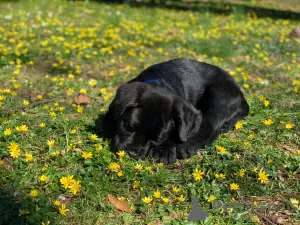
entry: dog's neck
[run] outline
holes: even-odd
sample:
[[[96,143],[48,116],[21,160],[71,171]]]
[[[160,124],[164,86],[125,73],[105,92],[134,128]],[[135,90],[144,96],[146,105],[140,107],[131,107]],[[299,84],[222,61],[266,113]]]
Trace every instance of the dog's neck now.
[[[157,80],[144,80],[140,82],[147,83],[157,83],[159,81]]]

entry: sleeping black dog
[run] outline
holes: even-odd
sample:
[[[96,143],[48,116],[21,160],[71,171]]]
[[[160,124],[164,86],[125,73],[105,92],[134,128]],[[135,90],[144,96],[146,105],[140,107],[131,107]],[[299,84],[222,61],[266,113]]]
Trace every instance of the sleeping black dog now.
[[[116,152],[122,150],[126,151],[129,155],[135,158],[152,158],[165,164],[173,163],[178,159],[182,159],[190,157],[206,146],[211,144],[220,134],[229,130],[240,120],[248,115],[249,107],[240,89],[234,79],[223,70],[215,66],[189,59],[176,59],[153,65],[146,69],[137,77],[118,88],[116,95],[103,119],[103,126],[104,136],[112,140],[111,151]]]

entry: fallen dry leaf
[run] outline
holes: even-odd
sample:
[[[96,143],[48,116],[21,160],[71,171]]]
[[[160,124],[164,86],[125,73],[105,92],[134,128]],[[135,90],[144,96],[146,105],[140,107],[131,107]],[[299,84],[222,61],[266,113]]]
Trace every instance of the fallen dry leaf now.
[[[78,153],[82,153],[84,151],[80,148],[75,148],[74,151]]]
[[[131,213],[131,209],[125,201],[123,201],[119,200],[110,194],[108,194],[108,200],[113,206],[119,210],[124,211],[130,213]]]
[[[289,151],[295,154],[297,154],[297,150],[296,150],[289,146],[283,143],[281,143],[281,147],[284,148],[284,149]]]
[[[91,101],[89,97],[85,94],[80,94],[74,98],[74,103],[78,104],[76,105],[85,104],[89,104]]]

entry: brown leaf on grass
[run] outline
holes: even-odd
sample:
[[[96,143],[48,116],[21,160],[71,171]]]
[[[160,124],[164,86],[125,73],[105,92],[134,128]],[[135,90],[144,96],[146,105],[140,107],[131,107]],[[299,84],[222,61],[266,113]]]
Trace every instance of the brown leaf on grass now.
[[[289,36],[291,37],[289,38],[296,38],[294,39],[299,38],[300,38],[300,27],[298,26],[296,26],[291,32]]]
[[[283,143],[280,144],[282,148],[291,152],[295,154],[297,154],[297,150],[292,148],[292,147],[289,146]]]
[[[89,104],[91,101],[89,97],[85,94],[80,94],[74,98],[74,103],[78,104],[76,105],[85,104]]]
[[[119,200],[110,194],[108,194],[108,200],[116,209],[130,213],[131,213],[131,209],[125,201],[123,201]]]
[[[203,159],[203,155],[199,152],[197,152],[197,154],[199,158],[200,161],[204,160]]]
[[[78,153],[82,153],[84,151],[80,148],[77,148],[73,149],[73,150]]]

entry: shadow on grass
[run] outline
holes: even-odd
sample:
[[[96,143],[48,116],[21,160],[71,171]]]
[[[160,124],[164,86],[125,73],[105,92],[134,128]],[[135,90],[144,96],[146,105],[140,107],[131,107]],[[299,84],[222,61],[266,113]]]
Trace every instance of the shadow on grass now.
[[[100,114],[95,120],[95,124],[94,126],[92,125],[87,126],[86,130],[92,133],[94,133],[98,135],[99,137],[103,137],[104,135],[103,129],[102,122],[104,115],[105,114]]]
[[[8,169],[0,168],[0,225],[31,225],[42,224],[43,221],[46,225],[48,221],[52,221],[54,217],[57,213],[55,212],[53,207],[46,196],[38,196],[34,198],[29,196],[21,191],[14,185],[19,181],[18,177],[14,177],[10,175],[10,170]],[[30,190],[26,190],[26,194],[30,192]]]
[[[18,202],[17,198],[12,195],[9,190],[0,188],[0,225],[18,225],[27,224],[26,221],[25,217],[21,216],[19,216],[19,209],[21,209],[22,208],[21,203]]]
[[[115,4],[125,3],[131,6],[136,7],[149,7],[153,8],[153,7],[182,10],[188,10],[204,12],[209,12],[219,14],[223,14],[228,15],[234,13],[254,14],[258,17],[268,17],[276,19],[283,19],[300,20],[300,12],[298,12],[287,10],[267,8],[261,6],[255,5],[248,5],[244,3],[242,4],[235,3],[229,2],[223,3],[225,2],[214,2],[206,1],[184,2],[180,0],[159,1],[153,0],[144,1],[126,0],[96,0],[94,1],[109,3],[117,3]]]

